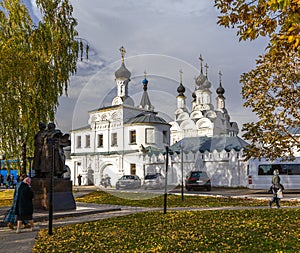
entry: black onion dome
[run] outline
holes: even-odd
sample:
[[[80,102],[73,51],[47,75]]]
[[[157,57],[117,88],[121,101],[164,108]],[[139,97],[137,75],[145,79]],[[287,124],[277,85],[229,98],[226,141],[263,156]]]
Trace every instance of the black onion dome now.
[[[123,61],[122,64],[119,69],[115,72],[115,77],[117,78],[121,78],[130,79],[131,73],[126,67]]]
[[[197,96],[196,95],[194,91],[192,94],[193,101],[195,101]]]
[[[219,95],[223,95],[225,93],[225,89],[220,85],[216,90],[216,93]]]
[[[178,91],[179,95],[183,95],[184,91],[185,93],[185,88],[181,82],[178,88],[177,89],[177,93]]]

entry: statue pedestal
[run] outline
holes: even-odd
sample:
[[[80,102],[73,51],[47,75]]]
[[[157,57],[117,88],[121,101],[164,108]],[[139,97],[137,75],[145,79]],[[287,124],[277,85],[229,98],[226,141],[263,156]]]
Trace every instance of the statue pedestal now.
[[[72,191],[72,181],[58,178],[53,180],[53,211],[71,210],[76,209],[76,205]],[[50,178],[32,178],[31,187],[34,193],[34,198],[33,203],[35,209],[40,209],[49,210],[50,185]]]

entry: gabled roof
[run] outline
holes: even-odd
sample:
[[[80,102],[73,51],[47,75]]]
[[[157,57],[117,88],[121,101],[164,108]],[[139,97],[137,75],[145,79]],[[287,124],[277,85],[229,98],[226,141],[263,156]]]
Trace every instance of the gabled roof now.
[[[235,151],[239,151],[249,144],[238,136],[215,136],[213,137],[188,137],[184,138],[180,141],[172,145],[172,146],[169,148],[175,152],[180,153],[181,148],[180,146],[182,142],[183,144],[183,151],[186,152],[195,152],[199,151],[199,152],[203,153],[206,151],[211,152],[215,150],[219,152],[223,150],[225,150],[229,153],[233,148]]]

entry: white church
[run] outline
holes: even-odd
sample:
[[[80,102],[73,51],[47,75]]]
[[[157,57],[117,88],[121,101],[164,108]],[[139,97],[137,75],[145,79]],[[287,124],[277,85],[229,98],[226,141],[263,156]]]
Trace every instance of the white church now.
[[[171,150],[168,161],[168,183],[176,185],[181,183],[183,163],[184,175],[193,170],[199,169],[207,171],[212,181],[212,186],[221,186],[234,187],[247,185],[247,163],[243,161],[243,148],[248,144],[238,136],[239,131],[237,123],[231,121],[225,106],[225,90],[222,86],[221,72],[219,86],[216,91],[216,106],[212,102],[211,84],[208,79],[207,74],[203,75],[202,57],[199,58],[201,63],[199,76],[195,80],[195,87],[192,97],[190,112],[187,106],[187,99],[184,94],[185,88],[182,83],[182,74],[177,91],[177,108],[174,108],[174,121],[168,122],[156,113],[147,91],[148,81],[145,72],[145,77],[142,81],[143,87],[143,93],[139,104],[135,105],[133,100],[128,93],[128,87],[130,83],[131,72],[125,67],[125,49],[120,47],[122,62],[120,67],[115,72],[115,80],[117,88],[117,95],[111,100],[111,105],[88,111],[89,118],[87,127],[71,130],[71,154],[66,163],[71,168],[71,179],[77,184],[76,176],[81,173],[83,185],[95,185],[99,186],[102,178],[109,176],[113,186],[122,175],[129,174],[135,174],[142,179],[149,173],[160,173],[165,175],[166,159],[165,147],[168,146]]]

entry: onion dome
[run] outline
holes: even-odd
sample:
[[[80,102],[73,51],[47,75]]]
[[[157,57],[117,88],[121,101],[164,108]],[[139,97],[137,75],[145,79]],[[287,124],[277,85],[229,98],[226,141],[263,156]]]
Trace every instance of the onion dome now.
[[[196,101],[196,97],[197,97],[194,91],[192,94],[193,101]]]
[[[197,86],[201,86],[205,81],[207,79],[205,75],[203,73],[203,59],[201,53],[199,58],[200,62],[200,74],[195,80],[195,82]]]
[[[148,91],[147,90],[148,81],[145,76],[145,79],[142,80],[143,88],[144,91]]]
[[[118,80],[118,78],[130,79],[131,73],[126,67],[123,61],[122,64],[119,69],[115,72],[115,76]]]
[[[185,91],[185,88],[181,82],[177,89],[177,91],[179,94],[179,95],[183,96]]]
[[[221,86],[221,83],[220,86],[217,88],[216,93],[219,95],[223,95],[225,93],[225,89]]]
[[[196,85],[198,86],[202,86],[206,79],[205,75],[202,74],[204,73],[200,73],[200,74],[195,80]]]
[[[143,81],[142,79],[142,83],[143,85],[147,85],[148,84],[148,80],[145,78]]]
[[[219,73],[219,86],[216,91],[217,94],[219,95],[223,95],[225,92],[225,90],[222,86],[222,82],[221,78],[222,74],[220,70]]]
[[[147,91],[147,87],[148,83],[147,76],[146,77],[147,73],[148,72],[144,71],[144,79],[142,80],[143,88],[144,91]]]
[[[130,80],[131,73],[126,67],[124,62],[124,58],[126,51],[124,47],[122,46],[120,49],[122,61],[122,63],[120,67],[115,73],[115,75],[116,79],[122,78],[120,79],[126,79]]]
[[[212,85],[211,82],[210,82],[206,79],[200,88],[207,89],[209,89],[211,86]]]
[[[180,74],[180,84],[177,89],[177,91],[179,94],[179,96],[184,96],[185,88],[182,83],[182,76],[183,72],[180,68],[179,72]]]

